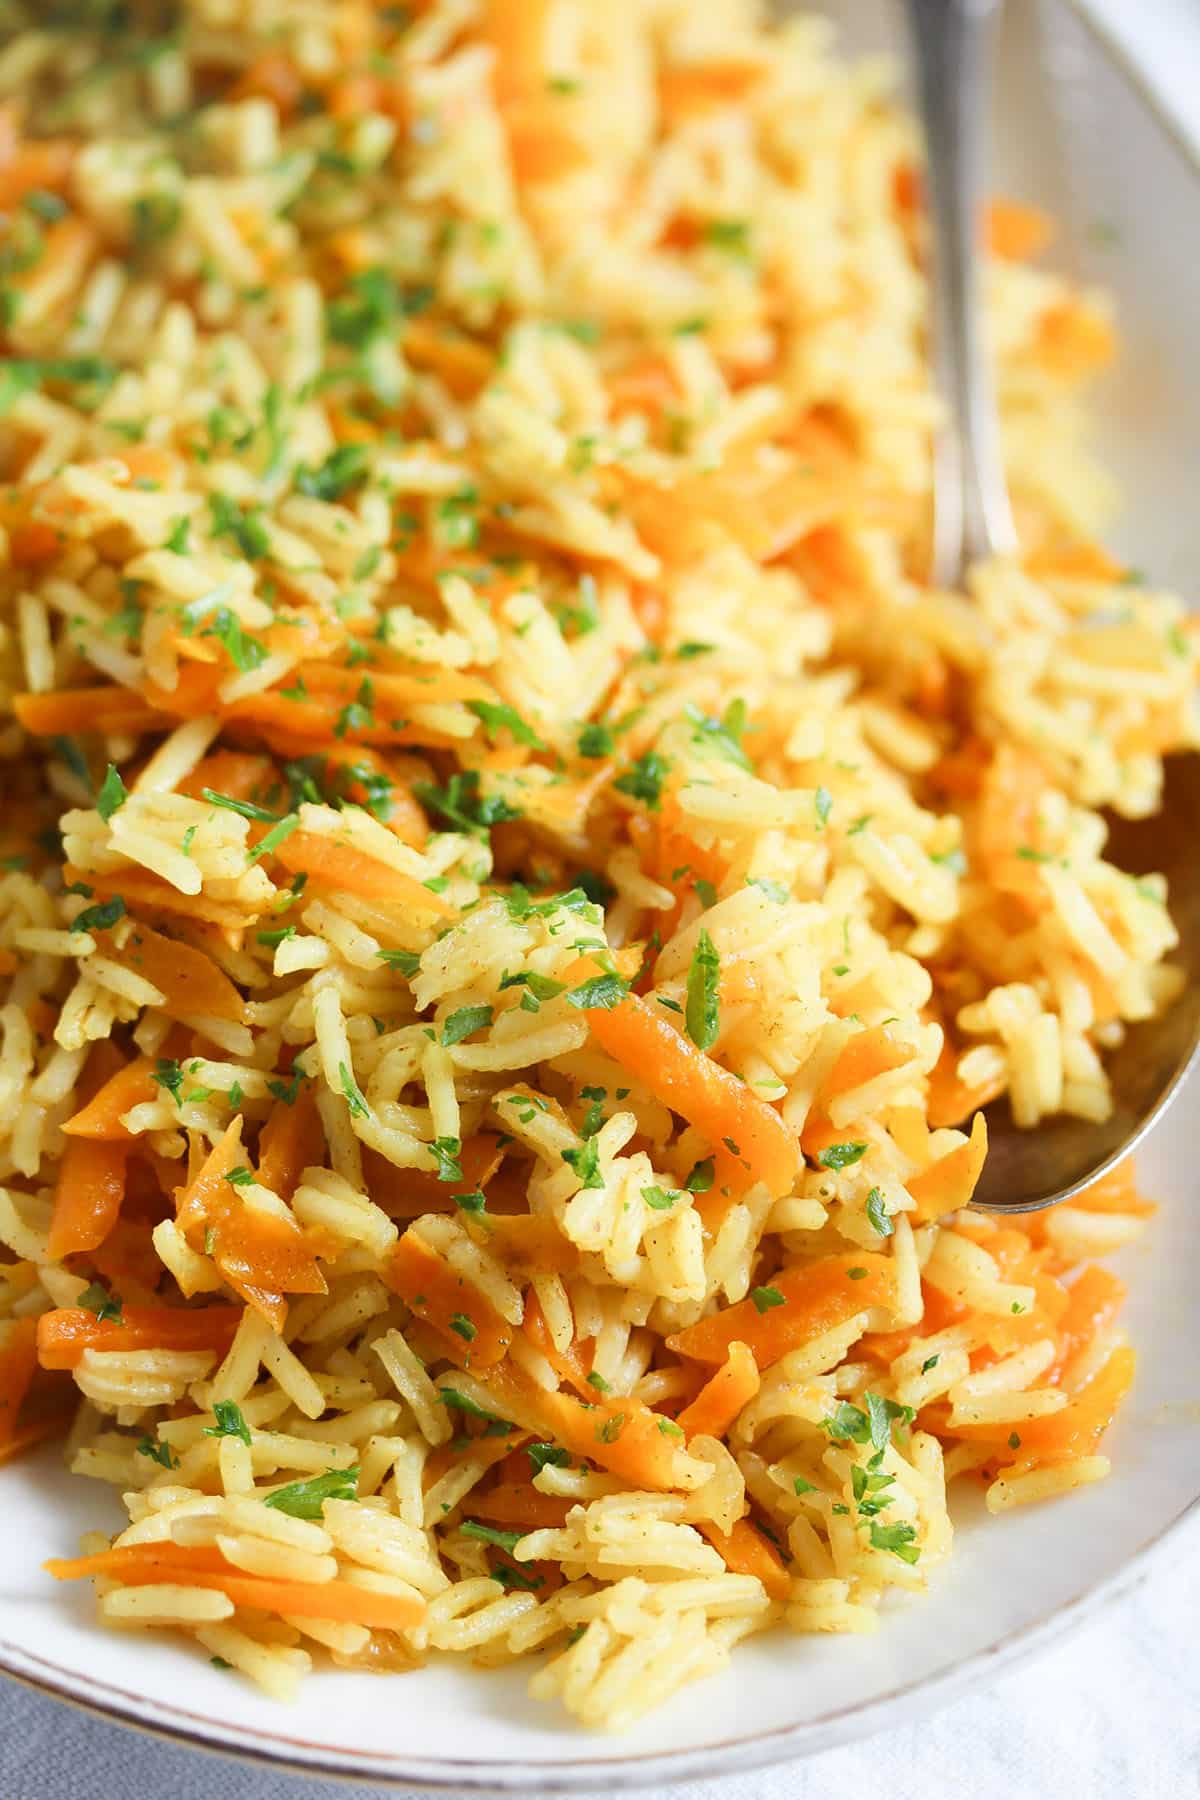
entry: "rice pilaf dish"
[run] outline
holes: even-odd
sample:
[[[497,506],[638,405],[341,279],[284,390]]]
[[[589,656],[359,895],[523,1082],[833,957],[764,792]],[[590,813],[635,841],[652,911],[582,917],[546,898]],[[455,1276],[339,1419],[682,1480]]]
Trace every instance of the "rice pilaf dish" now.
[[[0,62],[0,437],[6,786],[0,885],[0,1458],[62,1436],[69,1469],[116,1488],[131,1523],[51,1571],[93,1578],[105,1623],[173,1629],[285,1699],[315,1661],[388,1672],[449,1651],[492,1665],[539,1651],[530,1686],[590,1726],[623,1727],[763,1628],[862,1633],[951,1553],[950,1487],[981,1483],[993,1513],[1102,1478],[1101,1440],[1133,1376],[1117,1278],[1093,1260],[1133,1239],[1149,1214],[1127,1165],[1063,1208],[1003,1223],[967,1210],[986,1152],[985,1104],[1007,1095],[1018,1124],[1109,1113],[1104,1051],[1178,991],[1164,884],[1105,863],[1102,809],[1152,814],[1166,752],[1195,744],[1195,641],[1180,601],[1142,586],[1095,545],[1109,489],[1081,446],[1080,389],[1115,347],[1104,300],[1032,265],[1048,225],[1031,207],[998,200],[989,213],[988,303],[1022,557],[976,568],[966,596],[927,581],[932,433],[919,146],[882,65],[840,63],[820,21],[773,24],[748,0],[197,1],[8,11]]]

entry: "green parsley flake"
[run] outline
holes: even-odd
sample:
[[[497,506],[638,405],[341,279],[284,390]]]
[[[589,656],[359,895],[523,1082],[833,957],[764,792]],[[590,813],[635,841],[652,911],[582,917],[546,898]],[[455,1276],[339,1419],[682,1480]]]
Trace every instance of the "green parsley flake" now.
[[[715,1043],[719,1033],[719,957],[709,933],[701,928],[688,971],[685,1022],[687,1034],[700,1049],[706,1051]]]
[[[284,1486],[264,1498],[263,1504],[295,1518],[316,1521],[321,1519],[325,1503],[329,1500],[357,1501],[359,1468],[355,1465],[344,1469],[331,1469],[320,1475]]]
[[[216,1437],[235,1437],[248,1446],[251,1444],[251,1430],[240,1408],[234,1401],[219,1400],[214,1402],[212,1409],[215,1421],[213,1426],[203,1428],[205,1435]]]
[[[456,1009],[444,1020],[441,1043],[445,1046],[452,1046],[491,1024],[493,1019],[493,1008],[489,1003]]]

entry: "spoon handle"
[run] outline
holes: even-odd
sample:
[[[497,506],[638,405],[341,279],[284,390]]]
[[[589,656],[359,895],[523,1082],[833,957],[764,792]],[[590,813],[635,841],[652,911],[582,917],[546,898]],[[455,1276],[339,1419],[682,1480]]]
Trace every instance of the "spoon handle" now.
[[[939,585],[958,585],[970,560],[1015,549],[1017,541],[1004,476],[994,392],[985,350],[978,290],[978,256],[991,25],[1001,0],[906,0],[927,154],[931,243],[932,361],[946,418],[935,447],[933,578]]]

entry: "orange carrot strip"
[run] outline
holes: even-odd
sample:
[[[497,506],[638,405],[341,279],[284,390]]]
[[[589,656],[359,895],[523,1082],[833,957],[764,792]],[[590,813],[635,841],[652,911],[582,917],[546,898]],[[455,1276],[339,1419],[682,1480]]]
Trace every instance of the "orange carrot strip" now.
[[[242,1316],[241,1308],[230,1306],[210,1306],[196,1309],[132,1305],[124,1306],[121,1319],[100,1319],[84,1308],[61,1308],[42,1313],[37,1322],[38,1359],[43,1369],[74,1369],[86,1349],[115,1350],[165,1349],[183,1351],[227,1351]]]
[[[890,1259],[874,1253],[848,1253],[779,1273],[761,1293],[782,1295],[782,1302],[769,1303],[761,1312],[753,1296],[707,1317],[667,1339],[667,1346],[676,1353],[703,1362],[724,1362],[734,1341],[746,1344],[761,1372],[790,1352],[868,1308],[888,1305],[894,1293]]]
[[[17,1434],[18,1416],[37,1367],[37,1329],[34,1319],[21,1318],[0,1323],[0,1446],[12,1441]]]
[[[1152,1216],[1157,1209],[1154,1203],[1143,1199],[1138,1190],[1134,1158],[1126,1157],[1110,1171],[1092,1183],[1071,1201],[1071,1205],[1082,1210],[1099,1213],[1130,1213],[1145,1217]]]
[[[1037,207],[998,196],[988,206],[986,216],[986,239],[991,253],[1005,260],[1022,261],[1031,259],[1047,248],[1054,235],[1053,223],[1049,216]]]
[[[306,873],[311,881],[357,895],[361,898],[418,910],[448,917],[454,909],[446,901],[413,878],[378,861],[337,838],[298,830],[278,845],[275,854],[280,863],[292,873]]]
[[[167,1010],[176,1017],[201,1016],[242,1023],[245,1016],[245,1003],[236,986],[206,954],[188,944],[166,936],[138,922],[119,951],[109,951],[121,965],[136,972],[164,994]]]
[[[238,903],[216,901],[203,894],[185,895],[164,880],[146,871],[129,867],[106,877],[84,872],[69,863],[63,865],[63,875],[66,882],[85,881],[92,889],[96,899],[106,899],[118,894],[138,910],[182,916],[192,924],[201,923],[214,925],[228,931],[242,930],[257,917],[257,910]]]
[[[699,1434],[722,1438],[740,1412],[758,1392],[760,1384],[759,1369],[749,1345],[739,1340],[729,1342],[725,1363],[710,1378],[692,1401],[678,1416],[677,1422],[689,1437]]]
[[[531,1290],[526,1296],[522,1330],[563,1381],[569,1383],[586,1399],[594,1399],[597,1389],[587,1381],[592,1365],[593,1340],[574,1339],[565,1351],[560,1351],[553,1341],[537,1294]]]
[[[1080,299],[1072,298],[1053,306],[1041,315],[1038,328],[1038,352],[1043,363],[1053,372],[1069,380],[1078,379],[1106,366],[1112,361],[1116,351],[1116,336],[1109,322]]]
[[[286,1294],[324,1294],[328,1288],[317,1262],[313,1239],[293,1222],[250,1206],[227,1177],[245,1159],[241,1141],[242,1119],[233,1119],[190,1184],[177,1194],[177,1222],[194,1249],[209,1241],[213,1258],[228,1283],[278,1331],[282,1331],[287,1312]]]
[[[1059,1347],[1056,1360],[1044,1380],[1058,1381],[1063,1371],[1075,1356],[1091,1342],[1098,1333],[1111,1327],[1123,1306],[1127,1291],[1125,1283],[1100,1265],[1088,1265],[1067,1290],[1067,1304],[1058,1325]]]
[[[463,1504],[470,1516],[504,1526],[517,1526],[530,1530],[562,1527],[572,1502],[565,1498],[541,1493],[528,1481],[499,1484],[486,1493],[472,1492]]]
[[[712,1523],[702,1522],[699,1529],[722,1557],[728,1569],[735,1574],[754,1575],[760,1580],[772,1600],[783,1601],[789,1598],[791,1590],[790,1577],[779,1553],[746,1518],[736,1520],[730,1533],[721,1533]]]
[[[410,1227],[392,1249],[381,1272],[387,1285],[404,1299],[416,1315],[432,1326],[445,1339],[455,1362],[475,1368],[487,1368],[501,1361],[512,1340],[513,1329],[478,1288],[461,1277]]]
[[[223,749],[206,756],[178,785],[178,792],[200,799],[205,788],[242,801],[257,799],[267,791],[276,777],[273,763],[270,758],[261,754]]]
[[[450,331],[425,319],[415,318],[407,323],[402,341],[405,357],[416,368],[437,374],[455,397],[461,399],[473,398],[491,375],[494,360],[491,351],[484,345],[464,335]]]
[[[106,1240],[117,1221],[124,1196],[128,1150],[126,1142],[77,1136],[68,1138],[59,1167],[47,1253],[56,1260],[71,1254],[95,1250]]]
[[[671,1488],[675,1473],[675,1452],[683,1443],[672,1421],[629,1396],[593,1396],[590,1404],[564,1391],[544,1391],[510,1361],[488,1371],[486,1384],[494,1405],[503,1416],[517,1418],[523,1426],[618,1475],[634,1486],[662,1491]]]
[[[159,1090],[153,1079],[153,1064],[148,1057],[139,1057],[111,1077],[84,1107],[65,1122],[62,1129],[69,1138],[92,1139],[127,1144],[134,1137],[121,1122],[122,1116],[138,1105],[148,1103],[155,1099]]]
[[[420,1622],[426,1610],[423,1602],[413,1597],[383,1594],[336,1579],[326,1583],[288,1581],[245,1575],[204,1546],[184,1547],[165,1542],[123,1546],[73,1559],[51,1559],[44,1566],[58,1581],[108,1575],[128,1586],[176,1584],[214,1589],[224,1592],[236,1604],[282,1615],[340,1620],[380,1629],[402,1629]]]
[[[1135,1351],[1127,1345],[1115,1350],[1095,1377],[1063,1411],[1023,1423],[1017,1430],[1020,1438],[1019,1457],[1022,1462],[1032,1458],[1045,1461],[1086,1456],[1092,1453],[1112,1421],[1119,1405],[1132,1383],[1136,1362]]]
[[[116,685],[41,693],[15,694],[12,704],[18,720],[27,731],[38,736],[90,733],[138,733],[164,726],[163,715],[136,692]]]
[[[400,1169],[369,1148],[364,1151],[364,1169],[368,1193],[394,1218],[414,1219],[426,1212],[454,1210],[454,1192],[485,1189],[502,1162],[504,1152],[493,1135],[477,1133],[464,1141],[458,1159],[462,1172],[462,1185],[441,1182],[432,1171]]]
[[[987,1155],[987,1127],[984,1113],[976,1113],[968,1142],[947,1153],[908,1181],[909,1192],[916,1204],[916,1215],[923,1223],[968,1205],[978,1182]]]
[[[741,101],[763,77],[765,69],[761,62],[727,57],[694,62],[685,62],[662,68],[658,78],[659,103],[664,114],[673,119]]]
[[[310,1085],[301,1090],[293,1104],[277,1101],[259,1135],[258,1178],[261,1184],[290,1201],[304,1168],[322,1165],[325,1152],[325,1136],[313,1090]]]
[[[849,1039],[822,1083],[816,1098],[816,1104],[824,1106],[843,1093],[850,1092],[880,1075],[902,1067],[914,1058],[913,1046],[892,1036],[887,1027],[879,1026],[856,1031]]]
[[[698,1128],[715,1147],[724,1143],[739,1167],[745,1187],[762,1180],[776,1197],[790,1192],[800,1168],[798,1141],[779,1114],[729,1071],[690,1044],[639,997],[629,993],[614,1010],[591,1009],[586,1013],[592,1034],[603,1049],[662,1101]]]

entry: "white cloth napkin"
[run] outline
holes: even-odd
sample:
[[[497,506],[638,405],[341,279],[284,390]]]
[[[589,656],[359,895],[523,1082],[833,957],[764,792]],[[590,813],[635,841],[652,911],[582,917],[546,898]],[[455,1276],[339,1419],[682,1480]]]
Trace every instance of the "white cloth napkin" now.
[[[936,1714],[799,1763],[670,1789],[641,1790],[640,1800],[906,1800],[1041,1800],[1191,1800],[1200,1793],[1200,1666],[1195,1637],[1200,1608],[1200,1520],[1195,1520],[1158,1553],[1142,1586],[1099,1612],[1085,1628],[1023,1667]],[[383,1800],[383,1788],[323,1781],[171,1746],[0,1680],[0,1795],[5,1800],[76,1800],[90,1795],[134,1800]],[[696,1706],[703,1708],[703,1690],[695,1689]]]

